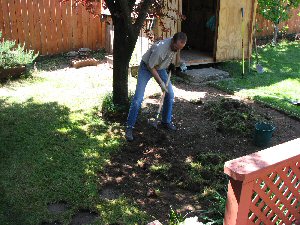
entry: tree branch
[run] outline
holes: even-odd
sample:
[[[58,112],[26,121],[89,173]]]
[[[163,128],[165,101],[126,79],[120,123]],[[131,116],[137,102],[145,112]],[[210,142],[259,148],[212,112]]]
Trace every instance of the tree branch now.
[[[144,0],[141,4],[141,5],[138,16],[135,22],[133,27],[134,31],[133,30],[134,34],[138,34],[146,18],[147,14],[148,11],[151,4],[153,4],[154,0]]]

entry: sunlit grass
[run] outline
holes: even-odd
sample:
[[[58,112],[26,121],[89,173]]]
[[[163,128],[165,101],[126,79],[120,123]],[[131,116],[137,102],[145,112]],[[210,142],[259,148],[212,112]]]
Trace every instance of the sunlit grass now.
[[[79,69],[67,68],[61,68],[65,59],[61,57],[39,62],[36,70],[32,72],[32,77],[2,84],[0,90],[0,224],[14,225],[19,224],[40,224],[44,222],[59,221],[65,224],[69,224],[73,216],[81,209],[88,209],[98,213],[99,218],[96,224],[106,224],[116,222],[124,224],[141,224],[146,216],[132,202],[121,197],[113,201],[107,201],[100,199],[99,192],[100,188],[98,175],[109,161],[111,153],[118,151],[123,142],[122,134],[123,130],[121,124],[105,121],[99,115],[103,97],[112,90],[112,72],[106,72],[98,67],[88,67]],[[50,213],[47,208],[49,204],[61,201],[66,202],[69,206],[67,210],[58,214]],[[135,87],[133,78],[130,87]]]
[[[268,45],[259,49],[259,53],[260,57],[259,60],[264,69],[265,73],[259,74],[256,71],[256,62],[253,54],[253,64],[250,73],[248,71],[243,78],[241,72],[241,62],[230,62],[222,64],[221,67],[225,70],[229,72],[233,79],[219,82],[215,84],[217,87],[240,96],[252,98],[263,103],[300,118],[300,108],[291,104],[290,101],[296,100],[300,100],[300,50],[300,42],[282,42],[277,46]]]

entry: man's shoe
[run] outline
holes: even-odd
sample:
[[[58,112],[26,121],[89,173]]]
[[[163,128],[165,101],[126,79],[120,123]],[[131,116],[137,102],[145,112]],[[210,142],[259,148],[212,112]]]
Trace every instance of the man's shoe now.
[[[177,127],[172,123],[162,123],[162,126],[166,129],[172,131],[176,131],[177,129]]]
[[[125,136],[126,140],[131,142],[131,140],[132,142],[134,138],[133,137],[133,133],[132,135],[133,129],[131,128],[126,128],[125,132]]]

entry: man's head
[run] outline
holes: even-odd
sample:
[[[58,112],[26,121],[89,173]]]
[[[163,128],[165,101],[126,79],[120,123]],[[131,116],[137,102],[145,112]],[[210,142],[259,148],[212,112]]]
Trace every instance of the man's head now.
[[[187,36],[186,34],[182,32],[177,32],[179,33],[174,34],[174,37],[173,35],[171,46],[170,46],[172,51],[176,52],[177,51],[183,49],[183,48],[185,45],[187,41]]]

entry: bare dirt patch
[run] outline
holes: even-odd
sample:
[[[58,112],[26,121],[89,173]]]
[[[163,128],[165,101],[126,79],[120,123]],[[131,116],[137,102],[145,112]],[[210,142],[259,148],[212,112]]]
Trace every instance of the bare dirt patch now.
[[[224,195],[227,182],[227,178],[223,175],[223,163],[228,160],[252,153],[264,149],[254,145],[251,134],[247,136],[226,132],[221,132],[216,128],[216,124],[210,119],[205,110],[205,103],[209,101],[217,101],[224,96],[228,98],[237,98],[208,86],[193,86],[185,84],[175,84],[175,92],[177,96],[174,106],[174,121],[178,127],[177,132],[169,132],[161,127],[157,130],[147,125],[147,118],[153,117],[154,113],[157,108],[157,97],[147,98],[145,102],[146,107],[142,111],[134,131],[135,141],[126,144],[123,149],[113,156],[110,164],[100,176],[102,181],[101,185],[103,189],[114,186],[120,193],[132,199],[153,218],[158,219],[164,224],[170,211],[170,207],[182,213],[191,212],[201,218],[201,209],[206,209],[209,205],[202,196],[212,188],[220,192]],[[250,101],[243,101],[260,113],[265,115],[271,119],[276,127],[270,146],[276,145],[299,137],[300,131],[300,122],[277,111]],[[193,168],[189,167],[192,162],[200,162],[203,168],[199,174],[193,177]]]

